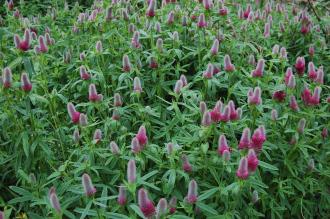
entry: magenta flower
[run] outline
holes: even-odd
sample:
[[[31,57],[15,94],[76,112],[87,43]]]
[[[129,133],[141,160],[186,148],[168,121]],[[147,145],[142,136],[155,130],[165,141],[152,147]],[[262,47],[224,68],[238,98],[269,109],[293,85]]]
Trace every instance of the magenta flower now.
[[[285,47],[282,47],[280,50],[280,58],[284,60],[287,60],[287,52]]]
[[[135,31],[131,40],[131,44],[133,48],[137,48],[135,49],[141,48],[141,45],[139,41],[140,34],[139,31]]]
[[[112,141],[111,141],[109,145],[109,147],[113,155],[119,155],[120,154],[120,150],[116,142]]]
[[[320,66],[317,71],[317,77],[316,75],[315,81],[316,83],[323,84],[324,82],[324,75],[323,66]]]
[[[132,184],[136,182],[136,165],[135,160],[131,160],[133,159],[129,160],[127,168],[127,179],[128,183]]]
[[[219,15],[222,16],[226,16],[228,13],[228,8],[226,6],[222,5],[222,6],[219,10]]]
[[[211,113],[207,111],[203,114],[201,125],[203,126],[207,126],[206,127],[211,125],[212,120],[211,117]]]
[[[230,115],[230,120],[236,120],[240,119],[241,115],[241,109],[239,108],[235,109],[235,105],[233,101],[231,99],[228,103]]]
[[[309,62],[308,65],[308,77],[313,80],[316,79],[317,75],[317,73],[315,69],[314,63],[313,62]]]
[[[167,24],[169,24],[169,25],[174,23],[175,15],[173,11],[170,11],[167,17]]]
[[[210,112],[211,120],[216,123],[220,121],[221,121],[222,117],[222,112],[223,104],[220,100],[218,101],[217,102],[215,106]]]
[[[204,114],[207,110],[207,106],[205,102],[203,101],[200,102],[200,108],[199,106],[201,114],[201,115],[205,115]]]
[[[96,189],[93,185],[90,177],[88,174],[84,173],[82,177],[82,183],[86,196],[92,196],[96,193]]]
[[[230,59],[229,55],[225,55],[224,60],[224,70],[228,72],[231,72],[235,70],[235,66],[231,63],[231,59]]]
[[[189,183],[188,192],[186,199],[188,203],[193,204],[197,202],[198,196],[198,186],[195,180],[191,180]]]
[[[35,50],[36,54],[43,53],[47,53],[48,51],[48,47],[46,43],[46,41],[44,37],[45,36],[39,36],[38,43],[39,41],[39,45],[35,46]]]
[[[255,148],[253,149],[261,150],[263,144],[266,140],[266,135],[264,126],[259,126],[254,132],[252,136],[251,141],[250,148]]]
[[[97,47],[95,47],[97,52],[100,53],[103,51],[103,46],[101,41],[97,41],[96,46]]]
[[[305,61],[304,57],[298,57],[296,60],[295,67],[299,76],[302,76],[304,74],[305,68]]]
[[[163,40],[160,38],[158,38],[156,42],[156,46],[158,51],[161,52],[163,52]]]
[[[230,149],[228,145],[227,140],[225,136],[226,135],[221,134],[223,135],[220,135],[218,142],[218,154],[222,156],[223,156],[224,151],[230,151]]]
[[[26,73],[22,73],[21,78],[21,86],[22,90],[26,91],[27,92],[31,91],[32,87],[32,83],[31,83],[27,74]]]
[[[155,207],[152,201],[148,198],[148,194],[147,191],[142,188],[138,191],[138,203],[141,211],[145,217],[150,218],[156,213]]]
[[[214,68],[213,64],[209,63],[206,70],[203,74],[203,77],[207,79],[209,79],[213,77]]]
[[[252,172],[254,172],[257,168],[259,164],[259,161],[257,156],[254,150],[253,149],[249,149],[248,156],[247,154],[248,166],[248,170]]]
[[[214,39],[213,44],[210,51],[212,55],[217,55],[217,54],[219,50],[219,40],[218,39]]]
[[[168,211],[168,204],[166,199],[165,198],[161,198],[158,203],[157,205],[156,212],[157,212],[156,214],[156,218],[160,218],[166,215]]]
[[[251,105],[258,105],[262,104],[261,93],[261,89],[258,87],[257,86],[254,90],[254,92],[251,88],[248,93],[248,104]]]
[[[299,110],[299,108],[298,104],[294,95],[291,95],[290,97],[289,106],[292,110],[297,111]]]
[[[182,155],[182,167],[184,171],[189,173],[190,172],[192,171],[192,167],[187,156],[186,155]]]
[[[182,80],[177,80],[174,87],[174,91],[177,95],[178,94],[180,93],[183,86],[183,84]]]
[[[203,5],[206,10],[210,10],[213,6],[213,1],[211,0],[203,0]]]
[[[278,119],[278,113],[276,109],[272,109],[271,114],[271,118],[274,122],[275,121]]]
[[[180,77],[180,79],[182,82],[182,86],[185,87],[188,83],[186,76],[182,74]]]
[[[285,79],[285,84],[288,85],[290,77],[293,75],[292,68],[290,67],[288,67],[285,74],[284,81]]]
[[[133,83],[133,88],[134,92],[139,93],[143,92],[142,91],[141,82],[139,77],[135,77]]]
[[[201,13],[198,18],[197,26],[200,28],[205,28],[207,25],[205,18],[205,17],[204,13]]]
[[[126,72],[130,72],[131,70],[131,64],[128,56],[126,55],[123,56],[123,62],[122,60],[123,64],[123,71]]]
[[[123,105],[122,99],[120,94],[119,93],[115,93],[114,96],[114,105],[115,107],[119,107]]]
[[[170,214],[174,214],[176,210],[177,202],[177,198],[174,196],[170,199],[169,204],[169,212]]]
[[[5,219],[5,213],[2,211],[0,211],[0,219]]]
[[[14,40],[15,46],[16,48],[21,50],[22,51],[26,51],[30,49],[30,45],[31,41],[30,38],[30,34],[31,34],[29,29],[26,29],[24,33],[24,38],[22,41],[19,36],[20,35],[15,34],[14,36]]]
[[[126,190],[124,186],[122,185],[120,186],[119,187],[119,192],[117,200],[117,203],[122,206],[124,206],[125,205],[127,201],[126,194]]]
[[[131,142],[131,151],[135,154],[139,153],[142,149],[140,145],[139,140],[135,137],[134,137]]]
[[[89,87],[89,101],[94,102],[102,101],[103,100],[103,96],[102,94],[98,94],[96,88],[95,84],[90,84]]]
[[[102,139],[102,131],[100,129],[96,129],[93,136],[93,140],[94,140],[96,144],[100,142]]]
[[[309,48],[309,54],[313,59],[313,57],[315,53],[314,45],[313,47],[312,44]]]
[[[79,120],[79,124],[82,126],[87,126],[88,125],[87,116],[85,114],[81,113],[80,112]]]
[[[285,91],[275,91],[273,94],[273,99],[279,102],[283,102],[285,100],[286,96],[286,95]]]
[[[256,69],[251,72],[251,76],[254,77],[262,77],[263,75],[264,68],[265,64],[265,60],[264,59],[260,59],[257,64]]]
[[[145,126],[141,125],[136,136],[136,137],[138,140],[140,145],[143,146],[147,144],[148,142],[148,138],[146,134],[146,130]]]
[[[156,2],[155,0],[150,0],[149,3],[146,13],[146,16],[149,17],[153,17],[155,16]]]
[[[237,168],[236,175],[237,177],[243,180],[247,179],[249,175],[248,168],[248,161],[246,157],[242,157],[244,158],[241,158],[238,169]]]
[[[10,88],[12,85],[12,72],[10,68],[8,67],[6,67],[5,69],[4,67],[2,79],[3,87],[6,88]]]
[[[90,75],[87,71],[85,67],[86,66],[80,66],[80,76],[82,80],[88,80],[90,77]]]
[[[49,200],[51,204],[52,208],[54,208],[58,214],[59,213],[61,212],[61,209],[59,201],[55,191],[55,189],[56,188],[52,187],[49,192]]]
[[[269,38],[270,36],[270,24],[268,21],[266,24],[265,22],[264,30],[264,34],[263,34],[265,38]]]
[[[158,64],[156,58],[154,57],[150,57],[149,62],[149,67],[153,69],[154,69],[158,68]]]
[[[76,111],[75,107],[70,101],[67,105],[67,110],[71,119],[71,121],[75,124],[77,124],[79,121],[80,116],[80,112]]]
[[[322,130],[321,135],[323,139],[326,139],[328,136],[328,130],[325,126]]]
[[[279,53],[279,49],[280,49],[278,44],[275,44],[272,49],[272,53],[273,55],[277,55]]]
[[[243,131],[238,147],[238,149],[242,149],[249,148],[251,144],[251,132],[249,128],[245,128]]]
[[[293,89],[294,89],[296,85],[295,76],[293,75],[291,75],[288,80],[287,87]]]
[[[113,11],[112,7],[108,7],[106,10],[105,20],[108,22],[112,20],[113,18]]]
[[[9,11],[12,11],[14,7],[14,3],[13,0],[9,0],[8,2],[7,0],[7,7]],[[4,218],[5,217],[1,218],[4,219]]]

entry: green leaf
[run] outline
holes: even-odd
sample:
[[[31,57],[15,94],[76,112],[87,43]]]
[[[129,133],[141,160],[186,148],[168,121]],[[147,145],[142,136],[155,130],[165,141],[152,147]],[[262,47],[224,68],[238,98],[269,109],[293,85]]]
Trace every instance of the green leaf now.
[[[86,207],[83,212],[80,218],[80,219],[84,219],[87,215],[90,209],[93,202],[91,199],[86,206]]]
[[[218,212],[214,209],[208,205],[205,204],[200,202],[197,202],[197,206],[204,212],[212,215],[218,215]]]
[[[277,167],[270,164],[266,163],[262,161],[259,161],[259,166],[260,166],[266,169],[274,171],[278,171],[278,168]]]
[[[219,188],[213,188],[211,189],[210,189],[206,191],[201,195],[198,197],[198,201],[202,201],[206,199],[207,199],[213,195],[218,191],[219,191]]]

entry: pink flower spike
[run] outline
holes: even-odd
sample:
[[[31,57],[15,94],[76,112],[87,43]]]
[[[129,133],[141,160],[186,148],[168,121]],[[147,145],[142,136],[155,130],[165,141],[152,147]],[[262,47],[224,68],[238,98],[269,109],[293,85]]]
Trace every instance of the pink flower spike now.
[[[290,67],[288,67],[286,71],[284,81],[285,79],[285,84],[288,85],[290,77],[293,75],[292,68]]]
[[[205,102],[203,101],[200,102],[200,108],[199,106],[201,114],[201,115],[205,115],[204,114],[207,110],[207,106]]]
[[[229,12],[227,7],[223,5],[222,6],[219,10],[219,15],[222,16],[226,16],[228,13]]]
[[[140,77],[135,77],[134,80],[133,84],[133,88],[134,92],[139,93],[143,92],[142,91],[141,82],[139,78]]]
[[[280,50],[280,58],[284,60],[287,60],[287,52],[285,47],[282,47]]]
[[[314,45],[313,47],[312,44],[309,48],[309,54],[313,59],[313,57],[315,53]]]
[[[213,74],[214,68],[213,64],[209,63],[206,70],[203,74],[203,77],[207,79],[209,79],[213,77]]]
[[[253,149],[249,149],[249,151],[247,157],[248,163],[248,167],[249,171],[253,172],[257,169],[259,162],[259,161],[255,152]]]
[[[87,126],[88,125],[87,116],[85,114],[81,113],[80,112],[79,120],[79,124],[82,126]]]
[[[182,162],[182,167],[184,171],[189,173],[190,172],[192,171],[192,167],[187,156],[186,155],[182,155],[182,160],[183,164]]]
[[[296,60],[295,67],[299,76],[302,76],[304,74],[305,68],[305,61],[304,57],[298,57]]]
[[[289,106],[292,110],[297,111],[299,110],[299,108],[298,104],[294,95],[291,95],[290,97]]]
[[[155,0],[149,0],[148,3],[149,1],[148,9],[147,7],[146,16],[149,17],[153,17],[155,16],[156,2]]]
[[[80,137],[79,130],[76,128],[74,131],[72,138],[73,138],[74,143],[77,143],[75,144],[79,143]]]
[[[10,88],[12,85],[12,72],[10,68],[9,67],[5,67],[3,71],[2,82],[4,88]]]
[[[222,113],[223,103],[221,101],[217,101],[217,102],[214,108],[210,111],[211,119],[212,121],[216,123],[220,121],[221,121],[222,117]]]
[[[123,71],[126,72],[130,72],[131,70],[131,64],[128,56],[126,55],[124,55],[123,58]]]
[[[166,199],[165,198],[161,198],[158,203],[157,206],[156,210],[157,214],[156,213],[156,218],[160,218],[166,215],[168,210],[168,204]]]
[[[136,165],[135,160],[131,160],[133,159],[129,160],[127,168],[127,179],[128,183],[133,184],[136,182]]]
[[[198,196],[198,186],[196,181],[195,180],[191,180],[189,183],[188,189],[188,193],[186,199],[188,203],[193,204],[197,202]]]
[[[248,168],[248,162],[247,158],[243,157],[244,158],[241,158],[238,169],[237,168],[236,175],[237,177],[243,180],[246,180],[247,179],[249,175]]]
[[[288,82],[287,87],[291,89],[294,89],[296,85],[295,76],[293,75],[292,74],[289,78]]]
[[[211,48],[211,54],[215,56],[215,54],[216,56],[219,50],[219,40],[218,39],[214,39],[213,44]]]
[[[256,87],[253,92],[252,94],[252,90],[249,90],[248,95],[248,104],[251,105],[258,105],[262,104],[261,93],[261,89],[258,87]]]
[[[221,113],[221,119],[219,119],[223,122],[228,122],[230,119],[230,112],[231,114],[230,109],[230,108],[228,105],[224,107],[223,113]]]
[[[186,76],[182,74],[180,77],[180,79],[182,82],[182,86],[185,87],[188,83]]]
[[[76,111],[75,107],[70,101],[67,105],[67,110],[71,119],[71,121],[75,124],[77,124],[79,121],[80,116],[80,112]]]
[[[238,149],[242,149],[249,148],[251,144],[251,132],[249,128],[245,128],[243,131],[238,147]]]
[[[131,40],[131,43],[132,47],[137,49],[141,47],[141,45],[139,41],[140,34],[139,31],[135,31]]]
[[[82,177],[82,183],[86,196],[92,196],[96,193],[96,189],[93,185],[90,177],[88,174],[84,173]]]
[[[102,131],[100,129],[96,129],[93,136],[93,140],[97,143],[96,144],[100,142],[102,139]]]
[[[170,199],[169,204],[169,212],[170,214],[174,214],[176,210],[177,202],[177,198],[174,196]]]
[[[268,23],[265,23],[264,30],[264,34],[263,34],[265,38],[269,38],[270,36],[270,23],[266,22]]]
[[[210,10],[213,6],[213,1],[211,0],[203,0],[203,5],[206,10]]]
[[[140,145],[143,146],[147,144],[148,142],[148,138],[146,134],[146,130],[145,126],[141,125],[143,126],[140,126],[140,127],[136,136],[136,137],[138,140]]]
[[[183,86],[183,84],[181,80],[178,80],[175,85],[174,90],[174,91],[176,94],[180,94],[181,90]]]
[[[44,53],[48,52],[48,47],[45,41],[45,40],[44,36],[39,36],[38,43],[39,41],[39,45],[35,47],[35,50],[37,54],[40,53]]]
[[[56,210],[57,213],[61,213],[61,209],[59,201],[55,191],[55,189],[56,188],[52,187],[49,192],[49,198],[52,208]]]
[[[211,125],[212,120],[211,119],[211,113],[206,111],[203,115],[202,122],[201,121],[202,126],[206,126],[206,127]]]
[[[309,62],[308,65],[308,77],[313,80],[315,80],[317,76],[317,71],[316,73],[315,67],[313,62]]]
[[[122,99],[120,94],[119,93],[115,93],[114,96],[114,105],[115,107],[119,107],[123,105]]]
[[[274,122],[275,121],[278,119],[278,113],[276,109],[272,109],[271,114],[271,118]]]
[[[264,59],[260,59],[260,61],[259,59],[255,70],[253,72],[252,70],[251,76],[254,77],[262,77],[263,75],[264,68],[265,64],[265,60]]]
[[[103,95],[101,94],[97,94],[97,92],[95,84],[90,84],[89,87],[89,101],[94,102],[102,101],[103,99]]]
[[[80,76],[82,80],[86,80],[90,79],[90,75],[87,71],[85,67],[86,66],[80,66]]]
[[[328,129],[325,127],[324,127],[321,133],[322,138],[325,139],[328,137]]]
[[[278,44],[275,44],[272,49],[272,53],[273,55],[277,55],[278,54],[280,49]]]
[[[264,128],[259,127],[259,128],[256,129],[253,134],[251,140],[250,148],[255,148],[253,149],[261,150],[264,142],[266,141],[266,137],[264,132]]]
[[[223,135],[220,135],[218,142],[218,154],[222,156],[225,150],[231,151],[230,150],[230,149],[227,142],[225,135],[221,134]]]
[[[313,105],[317,105],[321,102],[320,101],[321,87],[315,87],[314,90],[313,96],[311,98],[310,104]]]
[[[135,137],[134,137],[131,142],[131,151],[135,154],[139,153],[142,149],[137,138]]]
[[[103,46],[101,41],[97,41],[96,46],[95,45],[96,50],[98,53],[102,53],[103,49]]]
[[[121,185],[120,187],[119,185],[119,191],[118,195],[117,202],[119,205],[123,206],[125,205],[127,201],[126,194],[126,190],[125,186]]]
[[[174,23],[175,16],[174,11],[170,11],[167,17],[167,24],[169,24],[169,25]]]
[[[207,25],[205,18],[204,12],[203,14],[202,12],[199,16],[198,20],[197,25],[199,28],[205,28]]]
[[[225,55],[224,60],[224,70],[228,72],[231,72],[235,70],[235,66],[231,63],[231,59],[230,59],[229,55]]]
[[[150,218],[156,213],[155,207],[152,201],[148,198],[148,194],[147,191],[142,188],[138,191],[138,203],[141,211],[145,217]]]
[[[120,150],[116,142],[112,141],[111,141],[109,145],[110,151],[111,149],[112,154],[117,155],[121,154],[120,153]]]
[[[316,83],[323,84],[324,82],[324,75],[323,66],[320,66],[317,71],[317,77],[316,75],[315,81]]]

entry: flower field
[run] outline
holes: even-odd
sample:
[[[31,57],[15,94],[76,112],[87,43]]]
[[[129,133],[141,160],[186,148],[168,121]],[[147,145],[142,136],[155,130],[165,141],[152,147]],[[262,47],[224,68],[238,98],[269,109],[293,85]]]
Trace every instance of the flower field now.
[[[0,167],[0,219],[19,218],[43,219],[88,218],[109,218],[122,219],[135,218],[164,219],[211,218],[215,219],[246,218],[328,218],[330,214],[330,105],[330,18],[327,1],[306,1],[286,2],[257,0],[253,1],[215,0],[125,0],[65,1],[5,0],[0,11]]]

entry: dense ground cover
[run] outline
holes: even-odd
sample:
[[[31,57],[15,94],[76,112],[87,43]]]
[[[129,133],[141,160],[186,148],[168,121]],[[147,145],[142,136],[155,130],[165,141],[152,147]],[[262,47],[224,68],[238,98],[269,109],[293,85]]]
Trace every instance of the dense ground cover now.
[[[9,1],[1,11],[0,28],[0,65],[2,72],[0,85],[0,218],[234,218],[327,218],[330,213],[330,142],[328,134],[330,101],[329,72],[330,63],[329,40],[329,17],[326,2],[301,4],[258,1],[173,1],[96,0],[91,8],[61,1],[45,1],[46,9],[42,7],[43,2]]]

